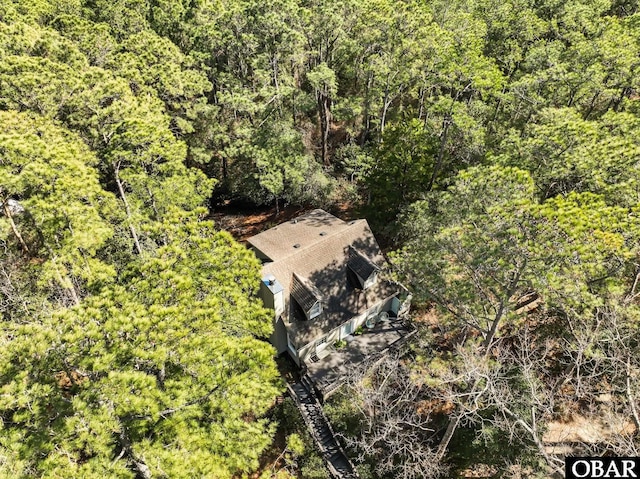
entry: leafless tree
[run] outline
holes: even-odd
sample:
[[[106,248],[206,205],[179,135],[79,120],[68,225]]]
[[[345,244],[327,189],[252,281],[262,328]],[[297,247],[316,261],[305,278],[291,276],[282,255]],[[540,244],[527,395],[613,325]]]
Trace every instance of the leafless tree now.
[[[594,346],[590,352],[592,367],[590,376],[594,379],[589,386],[592,393],[590,414],[594,419],[608,425],[607,437],[603,441],[589,445],[593,454],[602,454],[606,452],[612,452],[617,455],[636,456],[640,448],[640,407],[638,403],[638,393],[640,374],[640,359],[637,353],[637,349],[640,342],[640,332],[637,327],[638,311],[637,307],[622,303],[612,303],[598,310],[599,329]]]
[[[438,436],[434,423],[435,411],[425,392],[425,388],[417,378],[413,377],[410,370],[397,355],[390,355],[378,360],[374,364],[366,363],[353,370],[347,380],[345,390],[348,395],[355,398],[353,402],[361,417],[361,433],[355,437],[343,436],[348,446],[359,453],[358,461],[375,460],[376,466],[376,473],[380,476],[408,479],[434,478],[442,476],[448,470],[444,464],[436,459],[434,446],[438,443]]]
[[[441,397],[455,405],[449,424],[472,425],[479,432],[493,428],[500,429],[511,444],[517,444],[524,456],[544,458],[549,473],[562,477],[564,456],[568,452],[597,455],[612,453],[619,455],[636,455],[640,447],[638,439],[639,423],[637,395],[640,361],[635,353],[640,342],[640,333],[635,325],[639,313],[611,298],[604,305],[580,311],[567,308],[563,311],[547,310],[522,319],[504,330],[488,356],[470,340],[457,346],[453,359],[439,376]],[[579,419],[574,426],[567,420],[567,428],[579,429],[579,424],[589,424],[598,437],[582,438],[578,431],[571,431],[569,442],[555,452],[545,442],[544,436],[549,424],[562,425],[572,414]]]
[[[553,417],[557,382],[549,367],[549,358],[553,356],[555,346],[551,340],[546,339],[539,342],[530,329],[522,327],[517,329],[512,337],[504,337],[500,343],[496,343],[491,355],[479,354],[476,346],[468,343],[457,347],[452,367],[439,375],[440,385],[439,389],[442,399],[454,405],[454,411],[451,415],[450,423],[472,427],[478,431],[480,440],[486,432],[497,429],[503,432],[504,440],[520,448],[522,456],[537,456],[544,458],[550,473],[562,475],[563,458],[548,453],[543,440],[545,425]]]

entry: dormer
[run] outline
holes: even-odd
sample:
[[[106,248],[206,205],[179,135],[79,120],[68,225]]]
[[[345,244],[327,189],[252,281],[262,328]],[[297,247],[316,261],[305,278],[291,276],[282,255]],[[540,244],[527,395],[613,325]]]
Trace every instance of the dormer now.
[[[311,320],[321,315],[323,309],[322,302],[322,294],[310,281],[294,273],[293,275],[291,287],[291,295],[305,315],[307,320]]]
[[[352,246],[349,246],[349,259],[347,264],[349,269],[357,278],[361,289],[367,289],[377,282],[377,276],[380,268],[363,254]]]

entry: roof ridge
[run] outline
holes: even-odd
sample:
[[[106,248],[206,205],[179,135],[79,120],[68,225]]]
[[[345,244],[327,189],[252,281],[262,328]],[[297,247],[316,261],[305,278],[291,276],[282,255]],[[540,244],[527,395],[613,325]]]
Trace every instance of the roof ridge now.
[[[349,245],[349,249],[355,254],[361,257],[365,260],[375,265],[372,260],[359,249],[353,246],[354,245]]]
[[[347,222],[343,220],[345,224],[345,228],[335,229],[325,235],[322,240],[308,244],[298,248],[294,247],[294,251],[292,251],[285,256],[273,261],[275,263],[288,259],[295,255],[301,254],[302,252],[314,247],[316,247],[329,239],[334,237],[339,234],[343,234],[351,230],[352,227],[359,223],[365,222],[368,226],[368,223],[366,219],[358,219]]]

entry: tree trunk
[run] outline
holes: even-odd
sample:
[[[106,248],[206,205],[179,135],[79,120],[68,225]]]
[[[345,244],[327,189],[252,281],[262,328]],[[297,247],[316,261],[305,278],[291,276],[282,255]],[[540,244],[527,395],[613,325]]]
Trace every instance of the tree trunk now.
[[[436,454],[436,461],[441,461],[456,430],[461,418],[457,417],[450,421],[448,425],[447,429],[438,447]]]
[[[80,299],[77,293],[72,280],[67,276],[63,277],[59,270],[57,266],[57,258],[50,250],[51,260],[54,264],[56,275],[60,285],[69,295],[71,299],[76,306],[80,304]],[[65,287],[64,284],[66,283],[70,283],[70,287]]]
[[[226,184],[228,177],[228,161],[227,159],[224,155],[222,158],[222,178],[224,183]]]
[[[452,122],[452,118],[450,114],[447,114],[443,120],[443,133],[441,139],[438,155],[433,170],[429,183],[428,183],[426,191],[431,191],[435,182],[443,161],[447,138],[448,130]]]
[[[160,217],[159,212],[156,205],[155,196],[149,187],[147,185],[146,190],[148,194],[152,210],[154,214],[153,219],[157,221]]]
[[[487,357],[491,348],[495,336],[498,330],[499,325],[501,322],[505,313],[505,306],[510,297],[514,295],[518,286],[523,271],[527,265],[527,260],[524,258],[522,265],[519,266],[517,271],[511,280],[504,294],[504,298],[500,302],[498,309],[489,331],[483,342],[484,356]]]
[[[280,93],[278,76],[279,72],[278,56],[275,52],[272,59],[273,73],[273,77],[274,85],[276,92],[276,96],[278,97],[277,104],[277,108],[281,117],[282,115],[282,104],[279,99]]]
[[[367,82],[365,93],[365,98],[363,112],[363,129],[361,133],[360,142],[361,147],[365,145],[366,140],[369,135],[370,125],[370,117],[369,113],[370,107],[370,93],[374,79],[374,75],[370,72]]]
[[[503,405],[501,408],[506,414],[516,420],[516,424],[518,424],[529,433],[541,456],[542,455],[549,466],[556,473],[562,477],[563,471],[547,453],[545,448],[539,436],[537,431],[528,424],[507,407]]]
[[[380,130],[379,141],[382,141],[382,137],[384,132],[386,120],[387,111],[390,103],[389,100],[389,77],[387,76],[383,101],[383,105],[381,114],[380,123]]]
[[[121,456],[126,456],[131,462],[138,476],[143,479],[151,479],[152,477],[151,471],[142,458],[138,457],[133,450],[130,439],[123,425],[119,434],[118,441],[122,449]]]
[[[501,301],[489,331],[486,336],[482,344],[483,352],[482,354],[484,358],[487,358],[491,350],[496,333],[505,313],[505,303],[514,293],[519,283],[522,271],[526,268],[528,262],[524,259],[524,263],[519,267],[517,272],[511,280],[504,295],[504,299]],[[445,453],[449,443],[460,421],[460,417],[456,416],[454,419],[450,420],[445,434],[438,447],[436,459],[441,460]],[[474,392],[480,381],[479,377],[473,384],[471,391]]]
[[[636,272],[635,276],[634,281],[628,294],[625,296],[624,303],[628,303],[634,300],[637,295],[636,290],[640,280],[640,266],[636,265]]]
[[[325,166],[330,166],[330,162],[328,156],[328,139],[330,128],[331,118],[330,103],[330,99],[325,92],[318,91],[317,96],[319,112],[320,112],[321,135],[322,161]]]
[[[8,198],[1,196],[0,201],[2,201],[3,211],[6,217],[8,218],[12,231],[19,242],[25,254],[29,254],[29,249],[26,243],[20,233],[13,219],[10,209],[8,205]]]
[[[134,242],[135,248],[138,254],[141,255],[142,251],[139,241],[137,233],[133,224],[132,217],[129,204],[127,200],[123,185],[119,175],[119,171],[120,165],[117,163],[113,163],[114,174],[114,178],[116,182],[118,189],[120,195],[124,205],[128,223],[131,235]]]
[[[596,101],[600,95],[600,91],[598,89],[594,95],[591,100],[589,107],[587,111],[584,115],[583,118],[584,120],[588,120],[594,110]]]
[[[613,106],[613,111],[618,112],[622,103],[624,99],[628,94],[629,90],[627,87],[623,87],[620,92],[620,96],[615,100]]]

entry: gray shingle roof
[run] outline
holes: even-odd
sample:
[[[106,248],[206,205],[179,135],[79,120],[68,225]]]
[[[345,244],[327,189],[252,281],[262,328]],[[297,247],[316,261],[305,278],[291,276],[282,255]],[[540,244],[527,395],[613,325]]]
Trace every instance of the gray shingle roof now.
[[[370,229],[366,220],[344,222],[321,210],[314,210],[314,221],[321,219],[325,225],[321,230],[326,231],[327,235],[319,236],[318,229],[314,229],[318,239],[309,234],[309,225],[302,220],[286,228],[292,236],[289,240],[281,238],[286,244],[297,242],[302,245],[298,248],[285,248],[287,252],[278,259],[263,265],[263,277],[272,273],[284,287],[285,309],[284,318],[290,337],[298,349],[344,323],[344,322],[403,290],[400,286],[381,279],[369,288],[363,291],[348,281],[349,261],[352,256],[350,249],[355,248],[367,262],[376,266],[385,264],[385,259]],[[321,296],[323,304],[322,315],[307,321],[298,308],[292,307],[290,296],[301,294],[298,288],[310,290],[305,284],[311,284],[314,289],[312,296]],[[310,241],[299,240],[294,225],[302,226],[303,236]],[[264,247],[265,242],[257,241],[255,236],[249,240],[250,245],[260,244]],[[277,257],[278,247],[271,250],[272,258]],[[329,224],[337,225],[334,229],[328,228]],[[311,301],[300,300],[306,304]],[[295,280],[294,273],[300,279]]]
[[[303,311],[308,312],[317,302],[322,300],[322,293],[311,283],[309,281],[295,273],[294,272],[291,282],[291,295],[298,303],[303,310]]]
[[[298,250],[323,242],[327,237],[349,228],[348,223],[320,209],[316,209],[306,213],[294,219],[278,225],[268,230],[258,234],[248,239],[248,243],[273,261],[277,261],[296,254]]]
[[[380,269],[377,265],[351,245],[349,248],[349,256],[348,265],[351,270],[360,276],[363,280],[367,280],[372,274]]]

